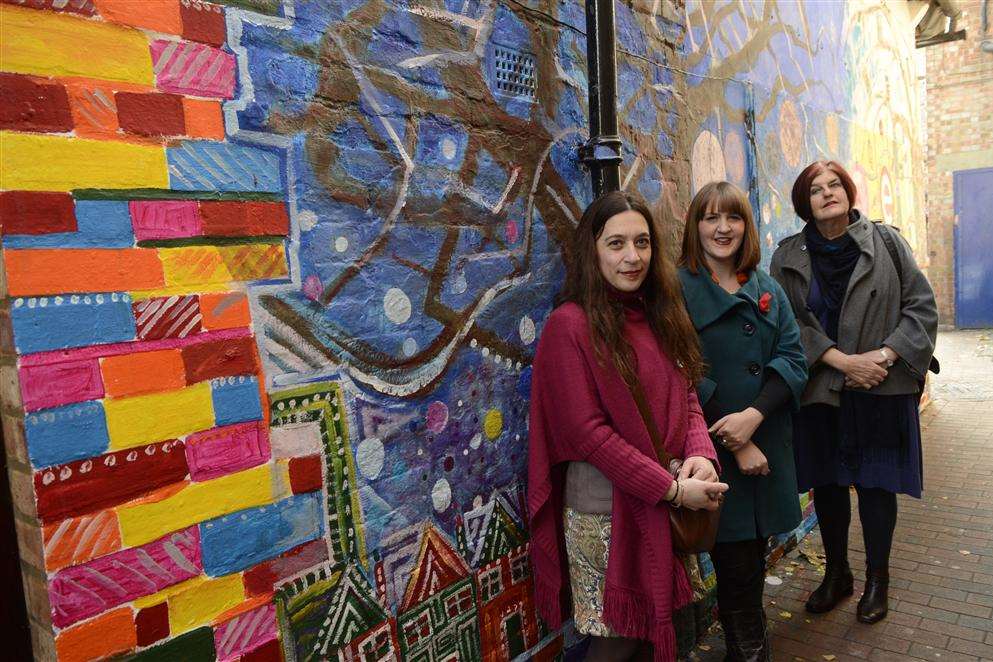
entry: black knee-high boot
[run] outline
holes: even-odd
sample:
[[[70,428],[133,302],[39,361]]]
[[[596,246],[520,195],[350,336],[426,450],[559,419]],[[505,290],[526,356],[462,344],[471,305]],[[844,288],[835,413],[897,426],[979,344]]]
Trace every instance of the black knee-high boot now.
[[[877,488],[867,488],[857,487],[859,512],[866,552],[866,580],[865,589],[858,603],[856,617],[861,622],[870,624],[875,623],[885,618],[888,612],[888,564],[897,513],[896,494]]]
[[[746,541],[716,544],[711,553],[717,579],[717,592],[719,616],[725,635],[726,662],[768,662],[771,658],[766,619],[762,602],[765,568],[765,540]]]
[[[842,599],[853,594],[853,577],[848,561],[847,553],[848,545],[848,531],[850,523],[850,506],[849,488],[836,485],[830,485],[814,488],[814,503],[825,551],[826,563],[825,575],[820,586],[811,593],[805,605],[807,611],[813,613],[822,613],[832,610]]]

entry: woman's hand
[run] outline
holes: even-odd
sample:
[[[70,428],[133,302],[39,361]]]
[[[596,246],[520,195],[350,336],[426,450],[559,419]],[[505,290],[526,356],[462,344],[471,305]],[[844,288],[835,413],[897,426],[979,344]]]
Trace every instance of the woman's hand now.
[[[768,475],[770,471],[768,465],[767,458],[755,444],[750,442],[734,452],[735,458],[739,468],[742,473],[748,475]]]
[[[764,418],[760,411],[753,407],[749,407],[742,411],[726,415],[713,424],[709,429],[710,433],[715,434],[720,442],[727,450],[734,452],[749,442]]]
[[[888,371],[881,363],[882,354],[877,350],[855,355],[847,355],[842,364],[842,370],[846,377],[845,386],[869,389],[878,385],[886,378]]]
[[[684,461],[678,473],[677,478],[681,480],[689,478],[694,478],[708,482],[716,482],[718,478],[718,474],[712,462],[707,458],[700,456],[691,456]]]
[[[730,487],[725,483],[704,481],[695,478],[679,479],[679,490],[678,505],[693,510],[703,509],[708,510],[715,510],[719,507],[723,494]]]

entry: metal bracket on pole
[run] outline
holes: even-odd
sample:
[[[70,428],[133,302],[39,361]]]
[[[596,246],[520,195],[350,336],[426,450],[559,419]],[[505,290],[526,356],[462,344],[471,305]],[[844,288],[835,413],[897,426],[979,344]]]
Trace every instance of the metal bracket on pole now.
[[[620,189],[619,166],[621,162],[621,141],[617,127],[615,18],[613,0],[586,0],[587,56],[589,87],[589,111],[590,139],[580,148],[579,155],[582,162],[590,171],[594,197]]]

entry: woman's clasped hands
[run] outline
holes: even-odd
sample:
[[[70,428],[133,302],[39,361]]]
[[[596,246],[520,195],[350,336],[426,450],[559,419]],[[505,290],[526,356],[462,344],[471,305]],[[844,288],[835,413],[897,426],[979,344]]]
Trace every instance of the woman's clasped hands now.
[[[712,462],[707,458],[700,456],[691,456],[684,461],[677,474],[677,478],[679,485],[678,505],[693,510],[715,510],[719,507],[723,494],[729,487],[726,483],[718,482],[718,474]]]
[[[766,455],[750,440],[763,420],[763,414],[753,407],[749,407],[742,411],[729,414],[716,421],[709,429],[710,433],[716,436],[720,444],[733,454],[740,471],[746,475],[768,475],[770,471]]]

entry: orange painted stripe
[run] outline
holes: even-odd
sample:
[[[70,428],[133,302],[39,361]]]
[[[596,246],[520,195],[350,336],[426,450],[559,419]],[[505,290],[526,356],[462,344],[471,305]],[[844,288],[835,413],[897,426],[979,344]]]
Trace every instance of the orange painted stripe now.
[[[165,284],[162,266],[155,249],[52,249],[4,250],[4,258],[6,265],[8,289],[11,296],[50,295],[67,293],[121,291],[160,288]]]
[[[273,601],[273,592],[251,598],[223,612],[215,617],[211,623],[215,626],[232,619],[244,613],[252,610],[269,603]]]
[[[137,646],[137,634],[133,613],[130,607],[123,607],[102,614],[88,621],[60,632],[56,640],[57,657],[60,662],[80,662],[104,658],[116,653],[129,651]]]
[[[171,349],[108,357],[101,360],[101,371],[107,396],[113,398],[178,389],[186,386],[184,365],[181,350]]]
[[[182,34],[183,30],[179,0],[143,0],[139,2],[132,0],[92,0],[98,13],[105,21],[177,35]]]
[[[79,564],[121,549],[120,529],[116,513],[111,509],[67,519],[44,527],[43,536],[46,570],[53,571],[71,565]]]
[[[182,101],[185,115],[186,133],[191,137],[196,138],[220,140],[225,139],[225,133],[222,106],[220,102],[213,100],[199,99],[184,97]]]
[[[206,330],[231,329],[251,326],[251,316],[247,296],[241,292],[219,292],[221,293],[200,294],[200,305],[202,317],[202,327]]]
[[[114,96],[115,86],[92,83],[74,83],[66,85],[70,102],[70,111],[74,119],[76,135],[85,138],[118,138],[118,124],[116,103]]]

